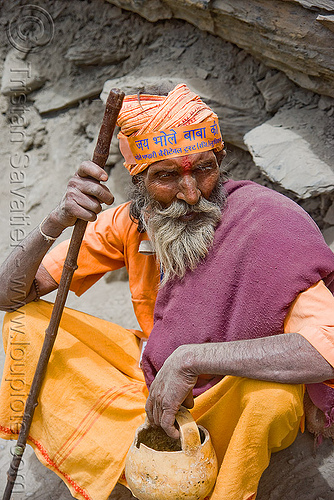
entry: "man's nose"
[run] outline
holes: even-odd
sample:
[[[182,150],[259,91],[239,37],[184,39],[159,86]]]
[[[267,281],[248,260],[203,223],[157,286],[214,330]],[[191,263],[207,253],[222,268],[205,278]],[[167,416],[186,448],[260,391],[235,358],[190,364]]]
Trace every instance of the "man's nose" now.
[[[198,188],[196,179],[190,175],[183,175],[179,183],[179,190],[176,196],[177,199],[183,200],[190,205],[195,205],[198,201],[201,195],[201,191]]]

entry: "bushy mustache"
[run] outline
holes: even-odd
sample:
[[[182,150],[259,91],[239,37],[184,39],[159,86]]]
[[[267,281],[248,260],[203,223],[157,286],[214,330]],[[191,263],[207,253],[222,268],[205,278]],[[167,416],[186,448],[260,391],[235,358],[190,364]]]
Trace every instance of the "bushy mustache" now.
[[[204,216],[207,214],[212,214],[213,211],[216,212],[217,204],[209,201],[201,197],[198,202],[194,205],[190,205],[182,200],[175,200],[169,207],[163,208],[159,205],[154,206],[153,209],[154,215],[158,215],[161,217],[165,217],[171,219],[178,219],[190,213],[194,213],[201,214]]]

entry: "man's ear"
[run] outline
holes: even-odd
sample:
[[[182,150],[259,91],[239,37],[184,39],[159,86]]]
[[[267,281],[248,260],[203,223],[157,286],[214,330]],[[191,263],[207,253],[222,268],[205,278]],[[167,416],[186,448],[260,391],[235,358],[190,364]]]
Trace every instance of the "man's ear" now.
[[[225,149],[218,151],[214,151],[214,153],[216,157],[219,167],[220,166],[222,161],[225,157],[227,154]]]

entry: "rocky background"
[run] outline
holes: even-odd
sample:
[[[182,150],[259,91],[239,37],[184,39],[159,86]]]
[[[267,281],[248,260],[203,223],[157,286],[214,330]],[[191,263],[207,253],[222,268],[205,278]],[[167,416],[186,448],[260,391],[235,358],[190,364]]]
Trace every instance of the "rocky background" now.
[[[1,3],[0,32],[0,71],[2,75],[0,101],[1,196],[0,201],[0,249],[2,258],[57,204],[71,175],[81,161],[91,157],[104,108],[103,102],[109,89],[116,86],[128,93],[143,91],[163,82],[171,86],[183,82],[200,95],[218,114],[228,153],[223,167],[234,179],[250,179],[282,192],[299,203],[316,221],[329,245],[334,249],[334,0],[165,0],[72,0],[38,1],[32,6],[21,0]],[[312,435],[305,433],[299,435],[292,447],[274,456],[261,481],[258,500],[334,500],[334,467],[333,444],[328,439],[314,452]],[[68,305],[129,327],[137,327],[131,308],[126,273],[122,271],[105,277],[81,298],[69,297]],[[31,451],[27,449],[23,469],[24,485],[13,495],[14,499],[71,499],[70,494],[57,476],[40,466]],[[115,195],[117,205],[126,200],[129,178],[122,164],[116,141],[113,141],[108,162],[110,177],[108,184]],[[0,485],[3,490],[10,454],[10,443],[0,443]],[[117,487],[110,498],[126,499],[132,496],[125,490]]]

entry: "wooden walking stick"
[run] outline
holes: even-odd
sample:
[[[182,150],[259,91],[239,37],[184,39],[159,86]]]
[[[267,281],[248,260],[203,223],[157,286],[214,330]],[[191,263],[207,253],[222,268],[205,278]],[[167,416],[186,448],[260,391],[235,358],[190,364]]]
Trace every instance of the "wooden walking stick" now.
[[[10,500],[17,474],[26,445],[35,409],[38,404],[38,398],[47,368],[48,363],[57,334],[61,318],[73,275],[74,272],[77,268],[77,259],[81,244],[87,224],[86,221],[78,219],[75,224],[64,265],[54,305],[49,324],[45,332],[45,337],[41,352],[25,407],[24,413],[18,439],[7,475],[7,483],[2,500]],[[123,102],[124,93],[117,89],[112,89],[108,97],[102,123],[93,156],[93,162],[104,168],[108,157],[111,139],[116,125],[117,118]]]

